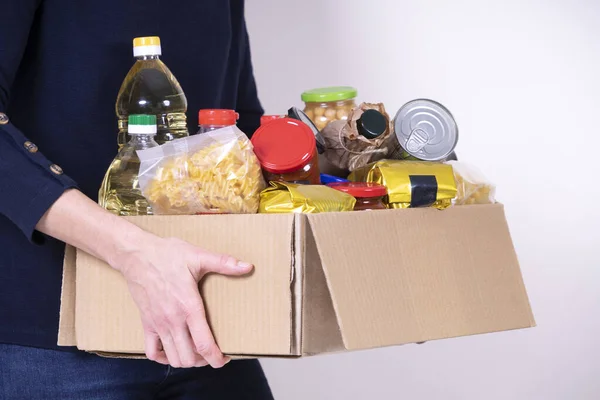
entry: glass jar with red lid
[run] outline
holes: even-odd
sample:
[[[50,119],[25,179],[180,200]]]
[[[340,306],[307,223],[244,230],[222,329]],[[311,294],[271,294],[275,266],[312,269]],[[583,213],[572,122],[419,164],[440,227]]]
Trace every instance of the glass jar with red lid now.
[[[387,189],[385,186],[373,183],[359,182],[337,182],[326,185],[328,186],[349,194],[356,198],[356,203],[354,209],[355,211],[378,210],[387,209],[387,208],[383,200],[387,193]]]
[[[285,115],[262,115],[260,119],[260,124],[261,126],[274,120],[280,119],[285,117]]]
[[[235,125],[239,117],[239,114],[233,110],[225,109],[201,109],[198,115],[199,125],[199,129],[198,133],[203,133],[229,126]]]
[[[266,181],[279,181],[308,184],[320,184],[320,174],[319,170],[315,136],[311,129],[303,122],[289,118],[281,118],[272,121],[260,127],[253,135],[251,141],[254,147],[254,151],[261,164]]]

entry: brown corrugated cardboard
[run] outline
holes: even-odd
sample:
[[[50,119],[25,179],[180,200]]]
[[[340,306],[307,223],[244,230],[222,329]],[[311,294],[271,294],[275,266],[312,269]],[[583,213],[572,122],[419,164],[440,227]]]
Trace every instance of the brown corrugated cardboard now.
[[[501,204],[455,207],[442,211],[431,209],[388,210],[377,212],[333,213],[308,215],[264,215],[160,216],[131,218],[132,222],[161,236],[176,236],[209,250],[227,253],[256,265],[255,273],[241,279],[210,275],[201,286],[210,322],[219,345],[226,354],[277,356],[287,357],[386,346],[534,326],[534,322]],[[60,344],[74,344],[86,351],[135,354],[143,352],[143,338],[139,316],[122,276],[102,262],[80,251],[74,264],[71,250],[66,256],[59,338]]]
[[[317,214],[308,216],[333,303],[345,348],[351,350],[385,346],[496,331],[533,325],[533,319],[501,204],[487,207],[456,207],[445,211],[416,209],[352,214]],[[343,226],[344,236],[338,235]]]

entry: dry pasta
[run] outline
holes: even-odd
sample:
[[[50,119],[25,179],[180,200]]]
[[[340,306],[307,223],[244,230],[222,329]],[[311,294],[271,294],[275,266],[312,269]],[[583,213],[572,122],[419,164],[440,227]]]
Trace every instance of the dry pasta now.
[[[140,177],[140,187],[156,214],[240,213],[256,213],[259,207],[260,193],[266,186],[262,174],[259,162],[254,154],[252,144],[242,132],[234,126],[170,142],[162,146],[138,152],[141,160]]]
[[[495,203],[495,185],[488,180],[476,167],[461,161],[449,161],[446,163],[452,165],[457,187],[457,194],[454,200],[454,205],[481,204],[488,204]]]

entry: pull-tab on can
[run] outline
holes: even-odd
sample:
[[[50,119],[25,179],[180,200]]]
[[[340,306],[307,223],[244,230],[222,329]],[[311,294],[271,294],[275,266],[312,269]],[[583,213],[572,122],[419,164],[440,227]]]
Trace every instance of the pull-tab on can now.
[[[458,140],[458,128],[456,122],[449,110],[439,103],[429,99],[418,99],[409,102],[400,108],[394,119],[395,134],[399,144],[405,154],[398,158],[406,158],[413,157],[420,160],[429,161],[439,161],[446,160],[451,154],[455,148]]]

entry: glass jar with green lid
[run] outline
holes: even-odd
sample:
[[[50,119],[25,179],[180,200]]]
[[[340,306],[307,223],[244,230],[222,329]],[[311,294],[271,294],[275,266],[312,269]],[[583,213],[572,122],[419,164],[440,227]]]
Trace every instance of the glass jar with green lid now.
[[[346,120],[351,110],[356,107],[355,99],[357,95],[357,91],[354,87],[340,86],[338,87],[328,87],[309,90],[302,93],[301,98],[305,103],[305,107],[304,112],[315,124],[320,131],[330,122],[336,120]]]

